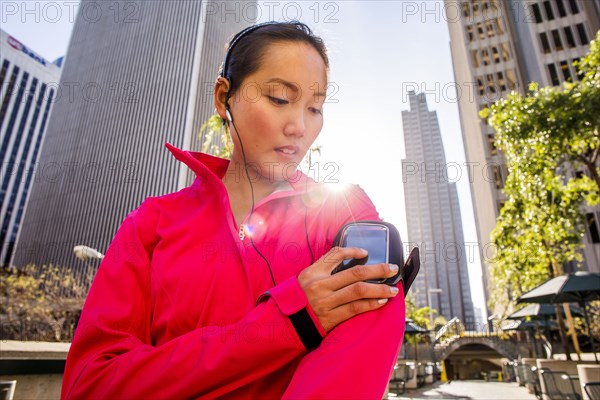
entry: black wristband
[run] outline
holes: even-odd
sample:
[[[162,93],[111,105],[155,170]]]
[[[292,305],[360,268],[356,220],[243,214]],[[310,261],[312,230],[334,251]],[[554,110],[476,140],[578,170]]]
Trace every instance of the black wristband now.
[[[297,333],[307,350],[311,350],[319,346],[322,341],[322,338],[318,330],[305,307],[299,311],[288,316]]]

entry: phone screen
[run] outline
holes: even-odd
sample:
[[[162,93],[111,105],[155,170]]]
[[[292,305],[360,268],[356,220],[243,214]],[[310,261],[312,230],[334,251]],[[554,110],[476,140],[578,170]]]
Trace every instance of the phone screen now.
[[[388,263],[388,234],[387,227],[379,225],[379,226],[357,225],[353,226],[349,226],[345,234],[344,247],[359,247],[368,250],[368,258],[367,265],[371,264],[384,263]]]

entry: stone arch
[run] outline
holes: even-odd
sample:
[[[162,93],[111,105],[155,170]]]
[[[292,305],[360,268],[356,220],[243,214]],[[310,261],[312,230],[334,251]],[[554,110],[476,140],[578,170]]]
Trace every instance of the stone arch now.
[[[508,349],[506,345],[502,345],[498,342],[501,340],[497,338],[483,337],[470,337],[462,337],[457,340],[453,342],[447,347],[443,351],[438,358],[439,360],[443,360],[447,358],[455,351],[464,346],[471,344],[477,344],[485,346],[496,352],[502,356],[509,359],[515,359],[516,355]]]

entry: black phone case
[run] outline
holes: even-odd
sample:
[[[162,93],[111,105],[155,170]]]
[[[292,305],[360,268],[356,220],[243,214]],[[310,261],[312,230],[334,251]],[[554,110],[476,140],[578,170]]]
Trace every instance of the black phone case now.
[[[379,221],[370,221],[357,221],[348,223],[342,226],[336,235],[333,242],[333,246],[341,246],[341,237],[344,230],[348,225],[375,224],[385,225],[388,229],[389,235],[389,251],[388,258],[390,263],[402,266],[404,263],[403,251],[402,244],[399,233],[395,226],[390,223]],[[360,259],[353,259],[345,266],[342,264],[338,265],[332,272],[332,274],[359,265],[364,265],[367,261],[367,257]],[[381,282],[390,285],[396,285],[402,278],[402,268],[400,268],[398,274]]]
[[[341,246],[341,236],[346,226],[351,225],[370,224],[374,223],[384,225],[388,228],[389,234],[389,262],[401,266],[398,273],[393,277],[386,279],[383,283],[391,286],[396,285],[401,279],[403,282],[404,295],[406,296],[420,269],[420,261],[419,250],[416,246],[411,252],[405,263],[404,260],[403,247],[399,232],[393,224],[386,222],[368,220],[370,221],[357,221],[348,223],[342,226],[336,235],[333,242],[333,246]],[[367,257],[360,259],[353,259],[345,266],[342,264],[338,265],[332,272],[332,274],[358,265],[364,265],[367,261]]]
[[[418,247],[414,247],[411,251],[404,266],[402,276],[404,291],[404,295],[406,296],[420,269],[420,255]]]

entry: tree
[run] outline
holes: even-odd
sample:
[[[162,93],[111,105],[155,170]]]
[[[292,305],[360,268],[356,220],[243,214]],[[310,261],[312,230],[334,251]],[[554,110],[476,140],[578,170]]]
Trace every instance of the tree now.
[[[600,31],[590,45],[590,53],[577,64],[581,81],[567,82],[560,87],[539,87],[534,83],[530,85],[528,94],[524,96],[514,92],[480,113],[496,131],[496,145],[504,155],[509,172],[504,189],[507,198],[491,236],[496,252],[491,269],[492,280],[490,302],[507,306],[519,296],[549,278],[562,273],[562,264],[581,261],[581,239],[585,231],[582,210],[584,203],[591,206],[600,203],[600,170],[598,163],[600,146]]]
[[[29,264],[21,268],[1,268],[0,274],[0,340],[71,341],[77,321],[87,294],[87,285],[75,278],[72,268],[43,265],[38,268],[33,264]]]
[[[214,114],[205,121],[201,126],[199,134],[200,138],[204,135],[204,140],[202,144],[202,152],[229,159],[231,156],[233,148],[233,143],[229,134],[229,130],[223,125],[221,117],[217,114]]]
[[[585,231],[583,205],[593,206],[599,203],[600,175],[598,160],[600,147],[600,31],[591,43],[589,54],[576,65],[581,81],[564,83],[561,87],[543,87],[532,82],[526,97],[514,92],[479,114],[496,130],[496,145],[504,155],[509,172],[504,189],[507,198],[491,236],[496,252],[491,268],[490,304],[503,305],[505,312],[518,296],[540,284],[547,279],[562,274],[564,263],[581,262],[582,238]],[[563,326],[561,314],[557,309],[559,326]],[[561,338],[566,349],[566,338],[561,328]]]
[[[409,293],[405,298],[406,310],[406,319],[410,319],[416,324],[429,330],[432,330],[430,319],[430,308],[427,306],[419,308],[417,307],[415,297],[413,293]],[[431,309],[431,311],[434,316],[434,323],[435,327],[444,326],[447,322],[444,316],[438,315],[438,311],[435,309]]]

